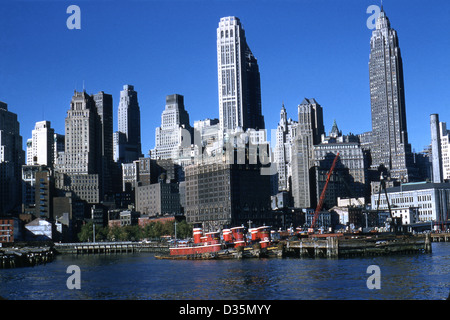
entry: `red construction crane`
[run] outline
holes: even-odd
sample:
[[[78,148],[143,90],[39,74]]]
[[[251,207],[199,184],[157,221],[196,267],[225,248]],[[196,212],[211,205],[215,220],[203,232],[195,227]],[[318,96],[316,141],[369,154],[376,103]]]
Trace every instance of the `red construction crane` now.
[[[320,211],[322,208],[325,197],[327,187],[332,174],[339,156],[339,152],[338,152],[327,175],[327,177],[325,185],[320,196],[319,202],[316,208],[312,222],[310,227],[308,231],[309,233],[313,233],[314,231],[315,225],[319,215]]]

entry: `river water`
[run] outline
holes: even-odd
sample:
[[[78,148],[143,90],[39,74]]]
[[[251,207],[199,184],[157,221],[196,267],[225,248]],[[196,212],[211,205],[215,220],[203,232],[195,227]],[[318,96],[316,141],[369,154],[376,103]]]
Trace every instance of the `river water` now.
[[[207,261],[179,260],[157,260],[152,253],[145,253],[98,255],[59,255],[53,262],[35,267],[0,270],[0,297],[10,300],[117,300],[298,300],[408,300],[412,299],[429,300],[443,300],[448,297],[450,288],[450,243],[432,243],[433,253],[336,259],[285,258]],[[80,289],[68,289],[67,279],[73,275],[67,271],[72,264],[79,267]],[[379,280],[380,288],[368,289],[367,282],[372,273],[368,273],[368,268],[371,264],[379,267]]]

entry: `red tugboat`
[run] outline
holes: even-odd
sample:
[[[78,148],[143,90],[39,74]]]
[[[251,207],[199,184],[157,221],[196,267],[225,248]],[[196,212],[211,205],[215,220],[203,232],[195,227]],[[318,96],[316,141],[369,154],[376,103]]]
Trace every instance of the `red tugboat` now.
[[[230,229],[232,234],[232,238],[234,239],[234,247],[236,248],[241,247],[245,247],[246,245],[245,236],[244,234],[245,228],[242,226],[238,227],[234,227]]]
[[[227,228],[228,229],[223,229],[222,233],[223,235],[223,240],[225,244],[227,247],[232,245],[233,241],[233,237],[231,229]]]
[[[221,242],[219,232],[208,232],[203,234],[202,228],[193,228],[193,235],[194,243],[180,245],[169,248],[170,252],[171,259],[214,259],[249,258],[273,256],[279,256],[277,247],[273,247],[271,232],[271,227],[266,226],[250,229],[251,239],[246,239],[246,229],[243,225],[238,227],[226,228],[222,230],[223,241]]]
[[[207,256],[209,254],[219,252],[222,248],[222,244],[220,243],[219,232],[212,232],[206,233],[203,237],[203,233],[201,228],[195,228],[193,231],[194,244],[190,245],[178,246],[169,248],[171,256],[180,256],[199,255],[203,255]]]
[[[269,247],[269,246],[271,243],[271,232],[270,227],[264,226],[263,227],[259,227],[258,229],[260,244],[262,249]]]

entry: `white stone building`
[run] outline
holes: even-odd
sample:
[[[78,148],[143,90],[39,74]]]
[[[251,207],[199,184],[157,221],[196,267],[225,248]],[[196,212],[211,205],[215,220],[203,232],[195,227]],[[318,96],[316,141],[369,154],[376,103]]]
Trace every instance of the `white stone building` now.
[[[416,208],[418,213],[415,222],[424,222],[431,221],[439,223],[449,220],[450,200],[450,183],[433,183],[421,182],[419,183],[406,183],[396,187],[386,188],[387,192],[389,204],[393,212],[399,209],[405,209]],[[380,197],[379,206],[379,210],[388,210],[388,205],[384,192],[379,193],[372,193],[371,199],[372,207],[376,210],[378,202],[378,197]],[[399,211],[397,214],[405,213]]]

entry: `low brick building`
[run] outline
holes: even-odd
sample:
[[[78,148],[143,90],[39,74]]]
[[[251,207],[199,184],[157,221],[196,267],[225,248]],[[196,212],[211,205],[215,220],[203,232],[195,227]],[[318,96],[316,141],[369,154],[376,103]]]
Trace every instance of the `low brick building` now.
[[[5,218],[0,218],[0,243],[9,243],[14,242],[14,221],[13,219]]]

